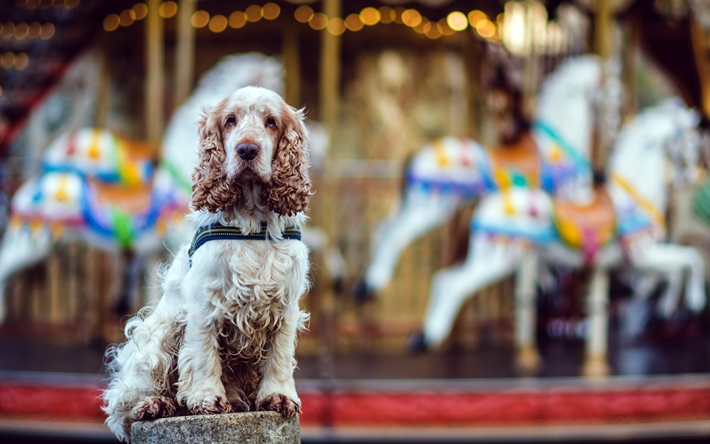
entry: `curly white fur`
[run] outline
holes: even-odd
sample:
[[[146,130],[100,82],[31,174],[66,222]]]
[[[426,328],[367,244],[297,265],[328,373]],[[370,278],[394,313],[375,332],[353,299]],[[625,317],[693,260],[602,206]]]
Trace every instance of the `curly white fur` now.
[[[220,240],[207,242],[194,253],[190,268],[187,244],[177,252],[171,265],[161,273],[163,295],[156,307],[145,309],[126,324],[127,343],[110,348],[107,354],[112,380],[103,395],[108,426],[120,440],[130,441],[130,426],[134,421],[183,414],[207,414],[258,409],[279,411],[284,417],[300,412],[301,403],[295,389],[294,379],[296,335],[309,317],[298,305],[308,286],[308,249],[302,242],[282,239],[281,234],[287,226],[303,226],[306,216],[299,212],[291,216],[275,214],[262,199],[262,188],[268,185],[258,178],[269,174],[268,160],[277,158],[271,152],[254,160],[254,171],[236,178],[232,186],[240,188],[241,197],[232,209],[211,213],[204,209],[194,211],[189,217],[198,227],[217,222],[237,227],[248,233],[259,229],[262,222],[266,222],[269,240]],[[252,126],[263,125],[263,107],[274,101],[275,93],[257,88],[249,88],[248,94],[238,91],[207,114],[235,107],[247,115]],[[279,100],[267,114],[276,116],[279,123],[302,126],[302,115]],[[242,138],[232,132],[220,135],[226,151],[234,150]],[[292,129],[284,127],[275,132],[272,140],[259,141],[262,146],[279,147],[279,137]],[[224,161],[234,163],[234,152]],[[250,163],[246,162],[243,169],[250,170]]]

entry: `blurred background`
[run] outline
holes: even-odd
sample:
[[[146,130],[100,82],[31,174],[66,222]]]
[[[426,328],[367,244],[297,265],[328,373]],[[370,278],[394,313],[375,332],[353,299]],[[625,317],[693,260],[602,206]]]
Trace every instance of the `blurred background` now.
[[[536,288],[533,359],[524,360],[516,343],[515,278],[502,279],[466,299],[443,345],[424,351],[417,343],[435,272],[465,259],[475,198],[461,202],[449,218],[405,247],[389,283],[374,298],[362,284],[381,225],[400,203],[409,160],[431,142],[446,136],[506,147],[499,116],[508,116],[523,129],[534,117],[542,84],[560,65],[584,54],[596,54],[615,85],[605,103],[615,108],[596,121],[590,163],[604,170],[618,132],[644,109],[675,96],[705,120],[710,116],[710,0],[291,0],[268,2],[233,0],[111,0],[5,0],[0,3],[0,232],[5,233],[0,248],[0,434],[3,442],[112,442],[97,398],[105,382],[103,354],[108,344],[124,341],[122,326],[131,315],[160,297],[156,269],[175,246],[190,240],[194,229],[183,223],[197,138],[195,122],[201,105],[214,103],[240,87],[255,83],[278,91],[293,107],[306,107],[311,135],[311,175],[316,189],[305,239],[312,251],[312,287],[302,303],[313,316],[298,345],[297,387],[303,403],[302,436],[303,442],[535,442],[539,441],[698,442],[710,437],[710,315],[664,297],[680,278],[620,270],[609,273],[607,348],[600,371],[585,371],[585,342],[590,336],[587,299],[592,269],[559,264],[545,268]],[[705,289],[710,271],[710,191],[706,137],[697,180],[668,191],[667,241],[695,247],[705,259]]]

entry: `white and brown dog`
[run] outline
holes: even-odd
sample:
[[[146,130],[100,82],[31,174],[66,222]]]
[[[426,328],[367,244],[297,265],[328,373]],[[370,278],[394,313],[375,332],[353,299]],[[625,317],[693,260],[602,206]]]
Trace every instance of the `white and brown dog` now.
[[[307,135],[303,122],[303,111],[290,108],[277,93],[261,88],[247,87],[238,90],[205,113],[199,124],[199,163],[194,170],[190,217],[199,229],[192,244],[181,248],[161,277],[163,294],[157,306],[148,308],[127,323],[125,332],[128,342],[108,350],[112,380],[103,395],[108,427],[122,440],[130,440],[130,426],[135,421],[185,414],[212,414],[235,411],[272,410],[288,417],[301,411],[301,403],[295,389],[294,379],[296,335],[309,317],[299,309],[299,300],[308,289],[308,248],[298,240],[311,193],[308,175]]]

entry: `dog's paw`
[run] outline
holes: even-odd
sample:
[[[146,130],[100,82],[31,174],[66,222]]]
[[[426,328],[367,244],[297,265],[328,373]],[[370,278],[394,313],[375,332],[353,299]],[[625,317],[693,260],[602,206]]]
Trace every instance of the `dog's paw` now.
[[[263,411],[274,411],[280,413],[285,418],[290,417],[297,413],[301,413],[301,403],[299,399],[292,399],[285,395],[276,393],[266,398],[259,403],[258,410]]]
[[[231,405],[225,396],[218,394],[204,396],[195,406],[189,409],[194,413],[206,415],[210,414],[231,413],[233,410]]]
[[[133,410],[133,417],[135,421],[143,421],[174,416],[176,412],[176,404],[172,399],[162,396],[151,396],[136,405]]]

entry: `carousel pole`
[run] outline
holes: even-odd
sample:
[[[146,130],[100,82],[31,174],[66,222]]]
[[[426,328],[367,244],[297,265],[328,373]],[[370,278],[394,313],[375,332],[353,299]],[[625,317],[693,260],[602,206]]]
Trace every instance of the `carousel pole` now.
[[[175,84],[173,104],[176,107],[182,104],[188,97],[192,88],[194,73],[195,30],[191,24],[191,17],[195,10],[195,0],[180,0],[178,11],[177,24],[177,42],[175,62]]]
[[[327,28],[321,31],[320,77],[319,90],[319,106],[320,118],[328,133],[329,141],[323,176],[321,181],[322,187],[321,192],[323,209],[323,225],[328,237],[328,244],[337,244],[338,226],[338,217],[336,201],[336,180],[333,176],[332,159],[338,132],[337,128],[339,119],[340,99],[339,88],[341,72],[341,37],[330,33]],[[321,347],[323,354],[320,359],[324,368],[320,369],[323,374],[328,374],[333,370],[328,368],[332,359],[329,355],[331,349],[327,346],[333,339],[330,334],[332,323],[334,319],[337,305],[334,291],[330,289],[322,295],[319,310],[321,314],[321,327],[326,333],[321,340],[325,342],[326,347]],[[342,13],[342,0],[323,0],[323,11],[329,19],[340,17]]]
[[[339,86],[341,71],[341,64],[340,60],[341,50],[341,40],[339,35],[332,34],[325,29],[321,33],[320,99],[320,109],[321,119],[330,133],[330,137],[331,141],[335,140],[334,134],[337,125],[340,101],[339,92]],[[342,0],[323,0],[323,11],[330,18],[340,17],[342,9]]]
[[[610,371],[607,362],[608,312],[608,270],[600,268],[595,268],[593,275],[587,302],[588,309],[589,329],[582,372],[585,377],[603,377],[608,375]],[[594,51],[602,60],[602,64],[609,58],[609,34],[611,30],[612,8],[611,2],[603,1],[596,3],[596,10],[594,32]],[[591,155],[591,162],[595,171],[604,171],[607,162],[608,152],[608,141],[604,136],[603,126],[604,124],[601,113],[597,112],[595,117]]]
[[[163,130],[164,70],[164,58],[163,23],[158,11],[161,0],[147,0],[148,11],[146,23],[147,28],[145,33],[147,77],[145,88],[145,119],[147,140],[156,151],[151,154],[157,158],[157,148],[160,142]]]
[[[301,93],[300,88],[301,80],[300,51],[298,30],[292,26],[287,26],[283,32],[283,42],[282,40],[284,63],[287,75],[286,78],[286,100],[290,105],[298,108],[301,107]]]
[[[596,8],[594,30],[594,51],[605,63],[609,57],[609,34],[611,30],[612,10],[611,2],[607,1],[601,1],[596,3]],[[607,142],[603,136],[602,131],[603,122],[597,121],[595,124],[594,141],[592,149],[592,165],[596,171],[604,171],[605,169],[608,152]],[[601,115],[596,115],[597,120],[601,119]]]

